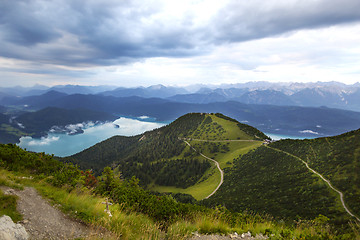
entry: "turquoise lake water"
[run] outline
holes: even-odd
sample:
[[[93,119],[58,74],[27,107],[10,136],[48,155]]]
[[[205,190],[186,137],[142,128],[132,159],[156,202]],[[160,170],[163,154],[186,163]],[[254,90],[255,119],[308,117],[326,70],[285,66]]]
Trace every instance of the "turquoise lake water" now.
[[[287,139],[310,139],[318,137],[319,136],[308,137],[310,136],[305,137],[303,136],[294,136],[278,134],[266,133],[264,133],[272,139],[274,140]]]
[[[84,133],[75,135],[70,135],[63,133],[49,133],[47,137],[43,137],[40,139],[29,137],[21,137],[19,145],[20,147],[29,151],[39,152],[43,152],[57,156],[63,157],[72,155],[81,151],[97,143],[116,135],[129,136],[133,136],[165,125],[165,123],[154,122],[152,119],[147,120],[148,118],[144,116],[137,119],[121,117],[113,122],[106,123],[100,125],[88,124],[84,126]]]

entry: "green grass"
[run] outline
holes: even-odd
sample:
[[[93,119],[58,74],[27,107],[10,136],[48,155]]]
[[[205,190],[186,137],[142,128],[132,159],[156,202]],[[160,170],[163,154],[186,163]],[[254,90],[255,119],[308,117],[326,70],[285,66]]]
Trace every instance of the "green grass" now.
[[[239,129],[236,123],[218,117],[214,115],[207,115],[211,116],[212,122],[200,125],[200,129],[194,132],[190,138],[206,140],[244,140],[250,140],[252,138]],[[221,169],[232,167],[233,160],[255,148],[261,146],[262,142],[260,141],[238,142],[221,142],[215,144],[223,145],[227,145],[229,149],[227,152],[223,151],[224,152],[211,153],[208,142],[202,142],[194,140],[188,142],[197,149],[197,150],[205,155],[218,161]],[[196,184],[185,189],[172,186],[161,186],[153,184],[147,188],[153,191],[164,192],[183,193],[192,195],[195,199],[199,200],[203,199],[213,192],[220,182],[220,173],[213,162],[212,167],[206,171],[201,179]],[[182,154],[173,159],[181,158],[185,155],[183,154],[191,149],[187,145]],[[200,156],[196,156],[200,160],[205,160]]]
[[[13,195],[5,195],[1,189],[0,190],[0,216],[5,215],[7,215],[11,217],[14,222],[18,222],[18,221],[22,220],[22,215],[18,212],[16,208],[17,202],[18,197]],[[17,189],[23,189],[23,186],[18,183],[17,178],[17,177],[7,171],[0,169],[0,186],[4,186]]]
[[[105,228],[112,231],[102,239],[188,239],[192,237],[194,232],[207,235],[210,234],[227,235],[236,232],[240,234],[246,232],[250,231],[254,237],[258,233],[272,235],[271,239],[360,239],[360,227],[358,223],[352,223],[353,232],[345,233],[342,238],[337,238],[325,221],[323,216],[310,221],[302,221],[293,226],[289,226],[271,219],[245,213],[236,215],[231,215],[228,211],[217,208],[208,212],[195,212],[191,215],[182,218],[169,225],[167,229],[161,229],[161,227],[148,217],[142,214],[124,210],[122,205],[116,204],[109,206],[113,216],[109,217],[104,211],[104,198],[95,195],[85,188],[76,188],[70,192],[65,188],[58,188],[51,186],[46,183],[46,179],[34,178],[36,179],[24,178],[19,174],[14,174],[1,169],[1,179],[11,179],[16,181],[18,185],[23,184],[35,187],[45,198],[49,198],[52,203],[57,205],[63,211],[73,217],[83,221],[93,228],[92,236],[85,237],[84,239],[98,239],[99,227]],[[16,213],[16,197],[10,196],[4,196],[0,190],[0,215],[5,214],[11,216],[14,221],[21,221],[21,216]]]
[[[220,181],[220,173],[217,169],[213,163],[213,167],[205,172],[204,176],[194,185],[185,189],[175,187],[171,186],[166,186],[152,185],[148,188],[153,191],[163,192],[184,193],[192,195],[195,199],[199,200],[203,199],[213,192],[218,185]],[[251,150],[256,148],[261,145],[261,142],[229,142],[230,151],[226,153],[219,153],[215,158],[219,163],[221,168],[223,169],[226,167],[231,167],[234,159],[241,155],[246,153]],[[206,156],[215,157],[208,152],[204,152]],[[227,163],[230,162],[230,165]]]
[[[237,125],[237,123],[220,118],[214,115],[211,115],[211,119],[212,118],[214,122],[216,122],[224,128],[226,132],[223,136],[226,139],[231,139],[233,140],[238,139],[247,140],[254,139],[245,133],[246,132],[241,131]]]
[[[6,186],[8,187],[22,190],[23,188],[22,184],[19,184],[19,183],[22,179],[22,177],[18,177],[12,174],[11,174],[7,171],[0,168],[0,186]]]
[[[256,148],[262,145],[262,141],[251,141],[247,142],[234,142],[220,143],[223,144],[227,144],[230,150],[227,152],[219,152],[215,154],[210,152],[208,148],[204,148],[206,149],[202,153],[207,156],[214,159],[219,162],[221,169],[223,169],[227,167],[231,167],[232,165],[233,160],[237,158],[241,155],[245,154],[251,150]],[[199,142],[193,141],[191,141],[190,144],[198,143]],[[230,162],[230,164],[226,163]]]
[[[214,190],[218,185],[220,181],[220,174],[218,170],[213,167],[210,169],[205,173],[203,178],[209,177],[205,180],[200,179],[199,183],[185,189],[175,187],[171,186],[166,186],[152,185],[149,189],[153,191],[164,192],[183,193],[192,195],[196,200],[201,200],[203,199],[213,192]]]
[[[142,214],[122,211],[122,205],[116,204],[109,207],[112,214],[110,218],[105,211],[105,205],[103,204],[106,200],[100,197],[92,195],[88,190],[75,190],[69,193],[66,189],[62,189],[56,188],[44,183],[41,184],[35,184],[34,187],[45,197],[51,199],[53,203],[60,204],[61,210],[76,218],[80,219],[86,223],[92,225],[96,229],[98,225],[106,228],[113,232],[116,237],[121,237],[121,239],[158,239],[162,233],[159,229],[159,226],[146,216]]]
[[[0,131],[3,131],[9,134],[10,134],[20,137],[25,135],[29,135],[25,133],[20,130],[13,127],[7,124],[1,124],[0,127]]]
[[[190,187],[184,189],[171,186],[167,186],[151,185],[149,188],[150,190],[159,192],[163,192],[184,193],[192,195],[196,200],[201,200],[210,195],[219,184],[220,182],[220,173],[212,162],[213,167],[205,172],[204,176],[194,185]],[[234,158],[239,157],[239,155],[244,154],[251,150],[256,148],[261,145],[261,142],[229,142],[230,151],[226,153],[220,153],[214,158],[219,162],[221,170],[227,167],[232,167],[227,162],[233,163]],[[204,153],[206,156],[215,157],[207,151]],[[204,159],[200,155],[199,159],[200,158]],[[195,140],[191,142],[196,142]]]
[[[0,192],[0,216],[7,215],[15,222],[22,220],[22,215],[18,212],[16,208],[17,202],[18,197],[13,195],[5,195],[1,189]]]
[[[223,119],[211,114],[207,114],[207,117],[211,117],[212,122],[208,122],[206,118],[205,119],[198,129],[194,131],[190,138],[198,139],[213,140],[225,140],[234,139],[232,140],[238,139],[249,140],[253,138],[238,128],[237,123]]]

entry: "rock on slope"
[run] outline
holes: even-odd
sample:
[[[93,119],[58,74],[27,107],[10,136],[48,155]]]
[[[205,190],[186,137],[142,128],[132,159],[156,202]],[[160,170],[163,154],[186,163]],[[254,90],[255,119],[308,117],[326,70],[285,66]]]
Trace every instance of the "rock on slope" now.
[[[29,236],[24,227],[20,224],[15,224],[9,216],[5,215],[4,214],[1,218],[0,216],[0,239],[5,240],[26,240],[30,237]]]

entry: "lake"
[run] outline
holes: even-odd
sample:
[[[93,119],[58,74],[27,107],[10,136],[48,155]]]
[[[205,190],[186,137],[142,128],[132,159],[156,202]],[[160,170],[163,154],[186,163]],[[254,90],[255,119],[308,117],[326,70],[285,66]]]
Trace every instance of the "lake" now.
[[[49,133],[47,137],[38,138],[26,137],[21,137],[18,145],[22,148],[30,151],[39,152],[43,152],[61,157],[69,156],[88,148],[115,135],[132,136],[140,134],[168,124],[163,122],[157,122],[152,118],[144,116],[136,118],[121,117],[113,122],[106,123],[98,125],[91,124],[84,124],[83,129],[85,131],[81,134],[71,135],[63,133]],[[288,138],[295,139],[303,139],[306,137],[294,136],[290,136],[277,134],[265,133],[273,139],[276,140]]]
[[[300,136],[294,136],[278,134],[268,133],[264,133],[272,139],[274,140],[287,139],[311,139],[319,137],[320,136],[306,136],[308,137]]]
[[[92,146],[115,135],[130,136],[134,136],[165,125],[166,123],[156,122],[152,119],[143,116],[137,119],[124,117],[121,117],[113,122],[106,123],[98,125],[90,124],[85,124],[83,129],[85,133],[73,135],[69,135],[64,133],[49,133],[47,137],[43,137],[40,139],[29,137],[21,137],[19,145],[20,147],[29,151],[39,152],[43,152],[57,156],[63,157],[72,155]]]

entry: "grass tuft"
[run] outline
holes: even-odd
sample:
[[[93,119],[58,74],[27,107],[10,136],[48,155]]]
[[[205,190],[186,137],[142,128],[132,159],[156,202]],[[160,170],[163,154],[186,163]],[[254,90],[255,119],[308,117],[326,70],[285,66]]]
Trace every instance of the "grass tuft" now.
[[[93,195],[87,191],[80,192],[75,190],[69,193],[66,189],[61,189],[53,187],[43,183],[43,184],[34,186],[40,191],[40,193],[49,198],[61,208],[65,212],[81,220],[86,223],[95,226],[101,226],[109,230],[122,239],[159,239],[162,234],[158,225],[149,218],[144,215],[136,213],[128,213],[122,210],[122,206],[115,204],[109,207],[112,214],[112,218],[104,211],[106,206],[102,203],[107,201],[103,198]]]
[[[10,217],[15,222],[22,220],[22,215],[16,210],[17,202],[18,197],[13,195],[5,195],[0,189],[0,216],[6,215]]]

